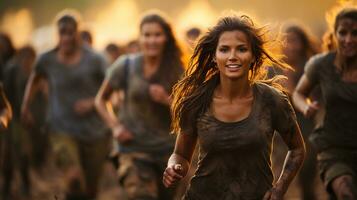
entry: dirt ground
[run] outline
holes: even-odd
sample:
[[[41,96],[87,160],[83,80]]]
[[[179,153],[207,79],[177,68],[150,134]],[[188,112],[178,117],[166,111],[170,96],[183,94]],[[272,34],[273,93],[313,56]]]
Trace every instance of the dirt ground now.
[[[51,155],[48,155],[48,159],[43,169],[39,172],[32,169],[30,171],[30,179],[32,187],[30,192],[30,196],[28,197],[21,195],[21,182],[18,170],[16,170],[12,187],[12,196],[6,200],[64,200],[65,185],[63,179],[63,174],[55,168],[53,162],[51,162]],[[96,200],[127,200],[123,191],[119,185],[117,180],[116,171],[114,166],[109,160],[105,164],[99,187],[99,194]],[[284,161],[287,149],[284,145],[281,145],[281,141],[275,141],[277,145],[274,148],[272,159],[273,165],[273,171],[276,177],[278,176]],[[315,182],[315,191],[317,200],[324,200],[328,199],[322,183],[317,174],[315,177],[311,177],[311,181]],[[285,200],[298,200],[302,199],[298,185],[296,180],[294,180],[285,196]],[[3,180],[2,173],[0,173],[0,189],[3,185]],[[186,184],[183,184],[179,189],[182,194],[185,189]],[[193,166],[189,174],[193,174],[195,167]],[[180,195],[174,200],[179,200],[181,195]],[[194,155],[193,163],[197,160]],[[2,199],[2,195],[0,195],[0,200],[4,200],[6,199]],[[189,182],[187,178],[186,183]],[[197,157],[197,152],[195,154]]]
[[[12,191],[13,196],[9,199],[14,200],[60,200],[64,199],[64,184],[60,181],[61,173],[57,171],[50,167],[43,171],[41,176],[32,170],[30,174],[32,186],[31,197],[24,197],[20,195],[20,181],[19,174],[16,172],[15,181],[13,184]],[[97,200],[126,200],[126,198],[118,183],[117,183],[115,170],[111,163],[107,162],[104,167],[104,172],[100,184],[100,192]],[[301,199],[298,188],[295,181],[294,181],[290,187],[285,197],[286,200],[297,200]],[[323,200],[327,199],[326,193],[324,192],[321,181],[316,177],[311,179],[311,181],[314,181],[316,186],[316,193],[319,200]]]

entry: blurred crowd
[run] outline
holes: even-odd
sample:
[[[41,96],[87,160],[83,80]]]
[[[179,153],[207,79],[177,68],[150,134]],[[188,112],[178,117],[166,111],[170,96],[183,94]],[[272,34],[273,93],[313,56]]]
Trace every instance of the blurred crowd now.
[[[138,38],[123,45],[112,43],[107,44],[105,49],[99,50],[92,47],[95,41],[91,31],[81,30],[76,17],[78,13],[67,10],[57,15],[56,24],[59,39],[57,45],[41,55],[31,45],[15,48],[10,35],[0,32],[0,84],[1,89],[0,180],[0,199],[39,199],[34,193],[34,179],[48,181],[48,177],[55,177],[49,181],[63,182],[63,187],[58,192],[52,191],[48,199],[97,199],[99,192],[99,183],[106,165],[114,170],[115,187],[120,187],[124,192],[118,199],[171,199],[175,196],[173,191],[155,185],[162,180],[161,176],[174,146],[175,135],[170,134],[170,92],[184,72],[197,42],[206,31],[195,27],[186,31],[185,41],[177,42],[171,26],[162,13],[146,13],[140,25],[140,34]],[[268,79],[281,74],[288,78],[281,81],[288,94],[293,94],[304,72],[304,67],[312,56],[322,53],[335,52],[338,47],[336,40],[336,30],[330,29],[320,38],[313,35],[303,22],[288,21],[282,25],[281,44],[273,49],[283,56],[283,60],[291,66],[292,70],[281,70],[272,66],[267,66]],[[296,110],[297,119],[307,147],[307,156],[293,186],[299,194],[294,198],[309,200],[327,198],[316,185],[319,180],[317,157],[318,150],[309,142],[322,125],[325,114],[324,99],[320,88],[316,87],[308,96],[308,100],[320,108],[310,119],[306,114]],[[274,175],[278,178],[287,149],[280,137],[275,137],[274,151],[272,157]],[[185,180],[177,187],[176,197],[183,193],[189,181]],[[189,174],[194,174],[196,154]],[[356,50],[356,30],[353,31],[353,39]],[[147,193],[154,195],[138,197],[134,195]]]

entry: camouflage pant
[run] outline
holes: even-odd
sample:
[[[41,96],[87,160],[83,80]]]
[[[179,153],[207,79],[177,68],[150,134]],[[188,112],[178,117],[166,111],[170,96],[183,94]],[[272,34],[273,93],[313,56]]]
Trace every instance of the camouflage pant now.
[[[320,171],[320,176],[323,181],[327,191],[330,195],[330,199],[337,199],[332,190],[332,182],[334,179],[343,175],[348,175],[352,176],[354,183],[356,183],[357,179],[357,150],[353,150],[329,149],[331,150],[326,150],[318,153],[318,163]],[[355,184],[353,186],[355,192],[357,189],[357,185]]]
[[[110,139],[108,137],[104,137],[100,139],[96,139],[95,141],[87,142],[81,141],[67,134],[63,134],[53,133],[50,137],[52,149],[54,156],[54,161],[57,167],[66,174],[70,174],[70,171],[79,171],[81,177],[76,177],[76,176],[71,179],[66,180],[67,193],[77,192],[77,190],[86,191],[86,193],[91,196],[96,196],[98,182],[102,171],[103,165],[109,152],[108,148]],[[80,189],[74,189],[72,185],[76,181],[80,181]]]
[[[173,199],[174,193],[172,189],[167,189],[163,187],[162,180],[162,175],[165,168],[169,155],[165,156],[153,156],[143,153],[120,153],[119,159],[120,165],[118,172],[120,182],[127,195],[130,200],[169,200]]]
[[[1,172],[3,176],[3,183],[1,196],[5,199],[5,197],[11,193],[11,186],[14,179],[15,181],[15,168],[19,169],[20,173],[21,180],[24,188],[23,192],[28,193],[30,189],[30,184],[29,169],[30,165],[31,145],[29,135],[18,121],[14,120],[9,124],[9,128],[5,132],[1,134],[1,143],[0,166]]]

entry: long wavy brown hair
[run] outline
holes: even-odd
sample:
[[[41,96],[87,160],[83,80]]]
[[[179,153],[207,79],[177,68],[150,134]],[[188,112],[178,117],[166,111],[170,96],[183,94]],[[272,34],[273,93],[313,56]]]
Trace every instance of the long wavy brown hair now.
[[[239,30],[246,34],[250,42],[252,53],[255,59],[253,64],[250,69],[249,79],[252,83],[257,82],[264,82],[280,88],[276,78],[266,80],[267,66],[274,66],[282,68],[291,68],[287,64],[267,49],[269,43],[266,39],[266,28],[257,28],[252,19],[246,15],[238,16],[234,15],[221,18],[215,26],[208,30],[206,34],[201,37],[190,60],[189,66],[183,77],[174,87],[172,95],[173,101],[171,106],[172,116],[172,133],[190,132],[195,131],[196,121],[199,116],[204,113],[211,103],[214,91],[219,83],[219,72],[214,61],[215,54],[219,39],[222,34],[227,31],[232,31]]]

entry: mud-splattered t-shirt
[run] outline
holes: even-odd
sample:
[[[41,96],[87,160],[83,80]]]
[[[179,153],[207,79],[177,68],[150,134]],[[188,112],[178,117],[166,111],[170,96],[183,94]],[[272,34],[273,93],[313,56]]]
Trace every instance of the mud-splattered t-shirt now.
[[[124,55],[116,60],[113,64],[107,71],[106,79],[111,87],[116,90],[125,90],[125,99],[122,108],[120,109],[119,118],[126,128],[134,135],[134,139],[131,141],[120,145],[120,152],[143,152],[157,155],[163,153],[172,152],[174,146],[175,138],[174,136],[169,134],[171,119],[169,106],[156,102],[150,97],[149,88],[151,84],[159,84],[164,87],[167,93],[170,93],[173,86],[179,79],[183,71],[181,68],[176,72],[173,68],[170,72],[177,78],[171,83],[145,78],[143,72],[144,63],[142,54],[133,54],[132,56]]]
[[[251,112],[247,118],[237,122],[223,122],[215,118],[209,110],[198,119],[196,130],[187,134],[197,134],[200,149],[199,154],[198,168],[191,180],[189,188],[186,193],[184,199],[189,200],[261,200],[266,192],[272,187],[273,179],[273,174],[271,168],[271,161],[272,141],[275,130],[282,134],[295,134],[296,117],[292,107],[287,97],[279,91],[265,84],[257,83],[253,86],[254,98]]]
[[[305,73],[309,81],[312,85],[321,87],[322,97],[325,104],[325,114],[322,131],[314,133],[311,137],[313,143],[315,144],[319,151],[329,148],[343,148],[356,149],[357,147],[357,89],[357,82],[346,82],[342,80],[342,76],[334,64],[336,54],[334,51],[329,53],[320,54],[311,58],[305,66]]]
[[[45,77],[48,82],[49,90],[47,118],[51,131],[61,134],[66,134],[82,140],[93,140],[104,137],[107,129],[97,113],[94,109],[83,115],[76,114],[74,107],[75,103],[81,100],[89,98],[94,98],[104,78],[104,74],[106,65],[104,58],[90,49],[83,47],[81,50],[82,55],[80,61],[74,64],[65,64],[59,61],[57,57],[57,48],[51,50],[41,55],[34,67],[35,72],[39,75]]]

